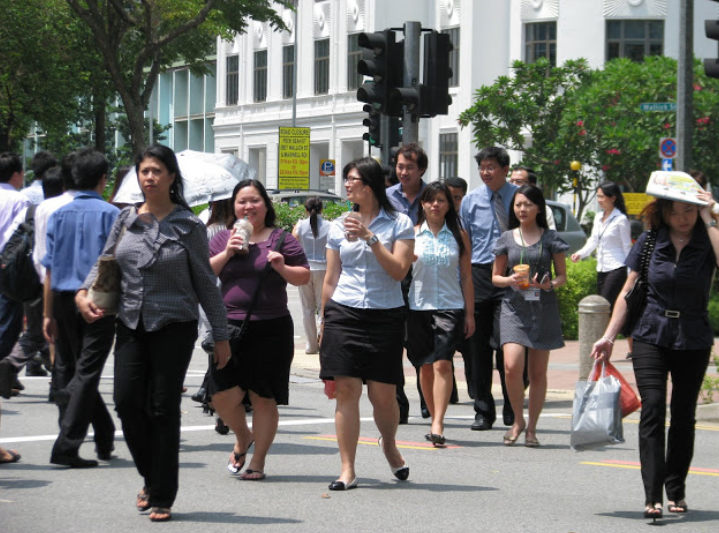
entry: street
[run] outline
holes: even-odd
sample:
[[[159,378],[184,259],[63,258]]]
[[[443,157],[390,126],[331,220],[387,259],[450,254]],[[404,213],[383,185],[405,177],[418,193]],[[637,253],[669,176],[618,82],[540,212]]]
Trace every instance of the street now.
[[[114,459],[94,469],[72,470],[48,464],[57,429],[57,408],[47,403],[48,378],[20,378],[27,388],[21,396],[2,403],[1,445],[21,451],[21,463],[0,466],[0,533],[114,532],[162,530],[182,532],[227,532],[232,525],[243,531],[294,532],[423,532],[446,531],[527,532],[569,532],[644,531],[650,522],[642,518],[643,492],[638,466],[637,433],[638,412],[624,420],[625,444],[583,453],[569,450],[571,396],[550,395],[538,431],[540,449],[524,448],[522,437],[513,448],[501,445],[505,427],[498,423],[491,431],[474,432],[469,429],[474,413],[464,387],[460,386],[460,404],[449,406],[446,434],[449,447],[435,450],[423,437],[429,430],[429,422],[420,418],[415,385],[407,385],[412,417],[408,425],[399,426],[400,449],[411,469],[408,483],[395,480],[377,444],[378,433],[371,419],[371,406],[364,394],[361,405],[362,425],[357,461],[359,488],[346,492],[328,492],[327,487],[340,471],[333,416],[334,403],[325,397],[322,383],[306,365],[293,369],[289,406],[280,408],[280,428],[266,464],[267,479],[261,482],[241,481],[225,469],[234,437],[216,434],[213,422],[190,397],[203,378],[207,358],[197,347],[186,381],[189,392],[183,396],[180,488],[170,524],[157,525],[135,510],[135,495],[143,485],[118,430]],[[666,514],[661,522],[676,532],[716,531],[719,520],[716,496],[719,490],[719,424],[700,422],[687,496],[690,512],[684,516]],[[290,289],[297,336],[297,352],[305,360],[316,356],[305,356],[295,289]],[[112,355],[101,380],[101,392],[112,411]],[[83,457],[94,458],[94,446],[90,437],[80,450]]]

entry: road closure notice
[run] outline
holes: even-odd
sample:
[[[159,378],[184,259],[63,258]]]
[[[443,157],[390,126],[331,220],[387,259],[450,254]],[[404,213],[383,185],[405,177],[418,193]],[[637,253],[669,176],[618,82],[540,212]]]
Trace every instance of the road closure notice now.
[[[279,189],[309,189],[310,167],[310,128],[290,127],[279,127],[279,168],[278,173]]]

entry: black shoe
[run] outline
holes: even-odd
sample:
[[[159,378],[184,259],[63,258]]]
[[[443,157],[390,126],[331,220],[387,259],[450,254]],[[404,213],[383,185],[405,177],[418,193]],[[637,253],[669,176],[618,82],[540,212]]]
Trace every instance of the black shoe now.
[[[401,416],[399,420],[399,425],[407,425],[408,423],[408,416],[404,416],[404,417]]]
[[[110,445],[112,446],[108,449],[101,450],[100,448],[96,446],[96,452],[98,459],[102,460],[103,461],[107,461],[111,460],[113,456],[112,453],[115,449],[114,445]]]
[[[393,474],[398,480],[402,481],[406,481],[409,477],[410,471],[409,467],[406,462],[400,467],[396,468],[389,467]]]
[[[37,355],[27,364],[25,374],[26,376],[39,377],[45,377],[48,375],[47,371],[43,367],[42,362]]]
[[[18,374],[14,374],[13,378],[12,389],[16,390],[21,391],[25,390],[25,386],[18,380],[17,375]]]
[[[204,400],[206,395],[206,390],[204,387],[200,387],[197,391],[196,393],[191,396],[191,400],[196,402],[199,403],[203,403]]]
[[[421,415],[423,419],[426,419],[430,418],[431,415],[428,409],[426,407],[421,409]]]
[[[356,488],[358,486],[357,477],[350,482],[350,483],[346,484],[339,480],[334,481],[329,484],[329,490],[334,491],[344,491]]]
[[[0,361],[0,396],[6,399],[10,399],[12,395],[13,384],[16,378],[15,370],[13,366],[6,361]]]
[[[58,457],[52,457],[50,461],[53,464],[64,466],[67,466],[71,468],[89,468],[96,467],[100,464],[96,460],[92,460],[84,459],[78,456],[70,457],[56,456]]]
[[[50,383],[50,387],[48,395],[48,403],[50,403],[54,404],[55,402],[55,396],[56,390],[52,388],[52,383]]]
[[[492,424],[482,415],[475,415],[475,420],[471,427],[471,430],[478,431],[484,431],[492,429]]]
[[[218,417],[216,422],[215,429],[216,432],[221,435],[226,435],[229,433],[230,429],[223,421],[222,419]]]
[[[506,426],[510,426],[514,425],[515,421],[515,416],[513,412],[511,409],[507,410],[508,409],[504,409],[503,412],[503,424]]]

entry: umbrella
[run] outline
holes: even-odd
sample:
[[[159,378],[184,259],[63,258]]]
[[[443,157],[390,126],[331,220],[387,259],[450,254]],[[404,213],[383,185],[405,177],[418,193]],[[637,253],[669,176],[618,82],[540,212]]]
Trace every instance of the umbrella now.
[[[230,197],[234,188],[239,181],[256,177],[256,171],[246,163],[231,154],[221,154],[207,153],[189,150],[185,150],[176,154],[184,183],[184,197],[190,206],[195,206],[218,200],[226,199]],[[134,166],[123,181],[115,197],[113,202],[130,204],[144,201],[139,186]]]

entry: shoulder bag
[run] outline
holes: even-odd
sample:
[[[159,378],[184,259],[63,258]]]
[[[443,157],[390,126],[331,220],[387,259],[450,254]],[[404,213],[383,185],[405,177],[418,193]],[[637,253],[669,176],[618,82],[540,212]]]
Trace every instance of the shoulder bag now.
[[[643,313],[647,302],[648,286],[648,280],[647,276],[649,263],[656,244],[657,232],[653,230],[648,232],[642,248],[641,257],[641,266],[640,275],[631,290],[625,295],[626,307],[626,318],[623,326],[621,332],[624,337],[630,337],[639,319]]]

